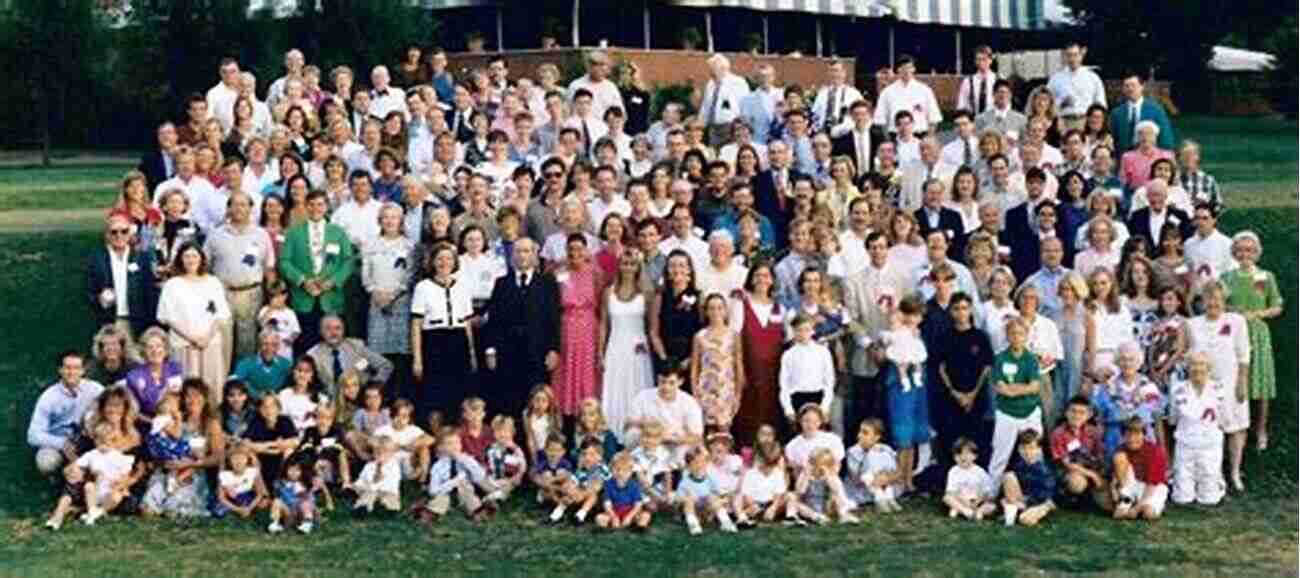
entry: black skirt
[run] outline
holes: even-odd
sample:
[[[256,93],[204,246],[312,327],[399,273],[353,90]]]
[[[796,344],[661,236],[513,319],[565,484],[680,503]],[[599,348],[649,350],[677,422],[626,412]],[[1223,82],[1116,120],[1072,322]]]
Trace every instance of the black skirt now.
[[[421,334],[421,344],[423,376],[419,399],[415,400],[420,418],[425,418],[432,409],[442,412],[444,419],[443,423],[454,422],[459,419],[461,401],[467,397],[479,395],[479,389],[472,381],[469,340],[465,329],[424,329]]]

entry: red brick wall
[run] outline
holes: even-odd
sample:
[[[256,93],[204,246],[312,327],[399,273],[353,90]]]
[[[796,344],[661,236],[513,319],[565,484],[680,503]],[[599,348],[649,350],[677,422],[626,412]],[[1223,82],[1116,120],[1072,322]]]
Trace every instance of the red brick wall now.
[[[702,88],[708,76],[707,60],[712,53],[697,51],[663,50],[643,50],[620,48],[610,48],[605,50],[616,63],[620,59],[633,61],[641,68],[643,77],[649,85],[693,82]],[[733,72],[748,77],[759,64],[770,63],[775,67],[779,84],[797,83],[806,87],[821,83],[825,78],[825,66],[835,59],[823,58],[753,55],[746,53],[724,53],[731,59]],[[555,50],[530,50],[508,51],[504,53],[512,77],[536,77],[536,70],[542,63],[551,62],[565,69],[567,63],[576,64],[582,61],[583,55],[597,49],[559,49]],[[449,65],[452,70],[485,66],[494,53],[458,53],[448,55]],[[851,58],[841,58],[849,79],[854,77],[855,61]]]

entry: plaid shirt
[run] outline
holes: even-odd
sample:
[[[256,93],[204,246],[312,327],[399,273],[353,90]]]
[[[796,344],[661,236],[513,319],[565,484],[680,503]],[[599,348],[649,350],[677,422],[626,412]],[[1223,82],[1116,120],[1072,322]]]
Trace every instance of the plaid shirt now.
[[[1217,208],[1223,208],[1223,203],[1219,187],[1214,177],[1199,169],[1190,173],[1185,173],[1180,176],[1181,184],[1195,205],[1204,202],[1210,203]]]

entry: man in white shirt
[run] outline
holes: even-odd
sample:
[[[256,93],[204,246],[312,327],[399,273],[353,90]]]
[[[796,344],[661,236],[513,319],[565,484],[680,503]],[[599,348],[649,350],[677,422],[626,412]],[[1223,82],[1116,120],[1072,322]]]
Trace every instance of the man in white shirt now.
[[[176,163],[176,176],[161,183],[155,189],[153,199],[155,206],[161,207],[161,200],[165,193],[175,189],[181,190],[185,195],[188,201],[187,217],[192,214],[194,201],[216,193],[211,183],[204,177],[196,174],[196,161],[194,152],[192,148],[182,146],[177,148]]]
[[[863,98],[860,91],[846,82],[846,72],[840,60],[834,60],[827,65],[827,84],[818,91],[814,99],[812,109],[814,130],[828,130],[841,124],[848,115],[852,105]]]
[[[847,215],[848,228],[839,235],[839,242],[841,250],[840,256],[846,265],[845,278],[850,277],[866,266],[868,259],[867,240],[870,235],[873,222],[870,207],[865,196],[859,196],[851,201],[848,206]]]
[[[585,88],[592,96],[592,115],[598,119],[603,117],[606,110],[613,106],[626,110],[617,86],[608,77],[610,70],[610,63],[608,55],[602,51],[593,51],[589,56],[587,74],[574,80],[569,86],[567,92],[568,99],[572,102],[578,90]]]
[[[708,59],[710,78],[706,84],[699,103],[700,116],[705,124],[708,144],[715,148],[731,140],[731,123],[740,116],[742,100],[750,93],[748,84],[743,78],[731,72],[729,59],[721,54],[715,54]]]
[[[910,213],[921,207],[924,194],[924,184],[931,179],[939,179],[945,182],[945,187],[955,170],[940,161],[940,150],[937,139],[933,136],[928,136],[920,140],[919,151],[919,161],[909,163],[903,166],[902,182],[899,195],[899,208]]]
[[[927,133],[932,125],[937,126],[943,119],[940,107],[932,90],[926,85],[915,79],[915,60],[910,56],[904,55],[898,59],[898,63],[896,67],[897,79],[883,90],[878,98],[875,110],[875,123],[891,133],[897,133],[895,124],[897,112],[905,110],[911,112],[913,119],[913,129],[919,136]]]
[[[386,118],[388,114],[394,111],[400,111],[404,117],[409,118],[405,92],[401,89],[390,85],[390,77],[388,69],[382,65],[378,65],[372,70],[371,77],[373,88],[371,92],[371,101],[368,111],[370,115],[381,119]]]
[[[673,454],[675,461],[680,462],[688,448],[702,442],[704,429],[702,408],[693,397],[681,389],[685,377],[681,368],[672,368],[659,372],[656,388],[643,390],[636,395],[631,406],[632,410],[626,428],[639,428],[649,419],[657,420],[663,427],[663,443]]]
[[[302,72],[305,65],[305,57],[301,51],[295,48],[288,51],[283,58],[286,71],[285,75],[275,80],[269,87],[266,102],[269,108],[274,108],[284,96],[287,83],[290,79],[302,80]]]
[[[659,251],[665,255],[669,255],[673,251],[679,249],[687,253],[690,257],[695,270],[699,271],[709,264],[709,245],[698,237],[695,232],[693,217],[690,206],[678,203],[673,206],[669,215],[671,235],[660,242]]]
[[[1237,268],[1237,264],[1232,254],[1232,240],[1217,229],[1217,212],[1213,204],[1201,203],[1195,207],[1193,218],[1196,232],[1184,242],[1184,254],[1195,272],[1194,285],[1198,287],[1207,281],[1216,280],[1223,273]]]
[[[956,129],[956,138],[944,146],[940,155],[940,159],[943,164],[953,167],[967,166],[974,169],[979,156],[979,146],[978,139],[975,133],[975,123],[971,111],[960,109],[954,113],[953,119]]]
[[[1068,43],[1063,53],[1066,67],[1052,75],[1047,86],[1055,97],[1059,113],[1068,128],[1083,128],[1087,108],[1094,104],[1107,106],[1104,83],[1092,69],[1082,67],[1087,48],[1078,41]]]
[[[1024,133],[1027,122],[1026,117],[1021,113],[1013,109],[1011,101],[1012,91],[1010,83],[1002,78],[994,82],[992,106],[976,117],[976,128],[978,133],[990,129],[994,129],[1005,135],[1013,132],[1017,136]]]
[[[625,218],[631,214],[631,207],[627,200],[618,191],[617,175],[614,168],[603,164],[595,169],[594,185],[597,194],[587,201],[587,206],[591,230],[599,236],[602,225],[609,214],[617,214]]]
[[[657,121],[650,126],[646,134],[651,138],[652,150],[652,156],[657,160],[663,160],[669,156],[668,145],[668,135],[674,130],[679,130],[683,128],[682,104],[677,102],[669,102],[664,105],[661,115],[661,120]]]
[[[233,194],[242,193],[252,200],[251,221],[256,222],[260,221],[261,193],[249,193],[243,190],[242,182],[244,169],[243,164],[239,157],[229,157],[223,160],[222,174],[224,181],[222,187],[209,194],[204,194],[194,199],[191,211],[194,222],[204,233],[210,233],[222,225],[226,220],[229,200]]]
[[[280,179],[277,168],[272,166],[268,157],[268,147],[267,142],[259,138],[255,138],[248,143],[247,150],[248,161],[240,181],[242,189],[247,193],[260,195],[262,190]]]
[[[582,135],[582,152],[589,157],[594,154],[593,145],[608,133],[608,127],[600,117],[595,114],[593,93],[584,88],[579,88],[572,98],[573,106],[573,115],[564,122],[563,126],[577,130]]]
[[[753,139],[756,143],[764,145],[769,141],[772,124],[778,117],[778,105],[784,100],[784,94],[782,90],[774,85],[775,73],[774,67],[769,64],[762,64],[756,70],[758,84],[741,102],[740,109],[742,118],[746,121],[752,132]]]
[[[349,180],[351,199],[340,206],[331,217],[330,222],[343,229],[354,247],[365,247],[370,240],[378,236],[380,230],[378,220],[382,203],[372,198],[373,188],[370,174],[362,171],[354,171],[350,176]]]
[[[345,158],[349,173],[360,170],[369,173],[372,177],[379,174],[375,163],[382,144],[381,123],[374,119],[367,119],[361,132],[361,141],[362,149]]]
[[[709,260],[707,265],[696,270],[696,287],[704,297],[716,292],[729,300],[734,292],[742,289],[749,269],[734,260],[734,240],[730,232],[724,229],[716,229],[709,234],[708,248]]]
[[[207,92],[206,99],[209,111],[221,124],[223,131],[229,131],[233,124],[234,115],[233,110],[234,103],[240,94],[241,74],[238,63],[234,58],[226,57],[221,60],[219,68],[220,81]]]
[[[960,86],[956,108],[968,110],[972,116],[977,116],[990,109],[993,98],[998,75],[992,71],[993,57],[993,50],[987,44],[976,47],[974,59],[976,68],[975,74],[964,77]]]

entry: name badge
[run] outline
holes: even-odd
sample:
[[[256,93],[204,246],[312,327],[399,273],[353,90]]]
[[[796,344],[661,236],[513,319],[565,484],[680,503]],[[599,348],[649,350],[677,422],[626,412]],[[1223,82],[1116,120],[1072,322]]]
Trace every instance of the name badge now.
[[[322,439],[322,447],[327,448],[331,448],[336,445],[336,441],[334,437],[330,437]]]
[[[557,283],[561,283],[561,284],[565,283],[569,280],[570,276],[568,272],[563,272],[556,275],[556,279]]]
[[[276,242],[283,243],[285,240],[285,236],[282,234],[277,234],[273,237]]]
[[[1004,363],[1002,366],[1002,371],[1005,376],[1009,377],[1013,377],[1017,374],[1018,370],[1017,364],[1013,363]]]
[[[181,390],[183,378],[180,376],[173,376],[168,378],[166,386],[168,390],[175,391],[179,391]]]
[[[135,273],[139,271],[139,265],[133,262],[128,264],[127,269],[128,273]]]
[[[1257,282],[1267,282],[1268,278],[1267,274],[1261,271],[1254,273],[1253,280]]]
[[[1185,265],[1181,265],[1174,269],[1174,273],[1180,275],[1184,275],[1189,272],[1189,268]]]
[[[329,243],[325,249],[326,253],[333,255],[338,255],[341,250],[339,244],[335,243]]]
[[[1082,445],[1079,440],[1075,439],[1070,441],[1067,445],[1067,452],[1073,452],[1081,449]]]
[[[356,361],[355,366],[356,370],[360,372],[364,372],[368,369],[369,365],[368,360],[361,358]]]

